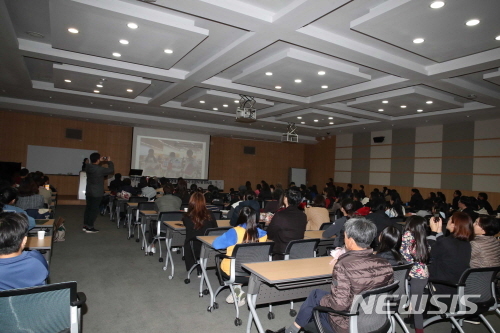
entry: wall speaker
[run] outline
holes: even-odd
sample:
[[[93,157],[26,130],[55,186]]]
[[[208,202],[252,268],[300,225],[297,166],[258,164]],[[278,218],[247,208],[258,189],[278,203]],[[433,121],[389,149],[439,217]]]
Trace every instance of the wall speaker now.
[[[249,146],[244,146],[244,151],[243,149],[244,154],[255,155],[255,151],[256,151],[255,147]]]
[[[381,136],[382,137],[373,137],[373,142],[376,143],[380,143],[384,142],[385,137]]]
[[[73,139],[82,140],[83,134],[81,129],[73,129],[67,128],[66,131],[66,138],[71,139]]]

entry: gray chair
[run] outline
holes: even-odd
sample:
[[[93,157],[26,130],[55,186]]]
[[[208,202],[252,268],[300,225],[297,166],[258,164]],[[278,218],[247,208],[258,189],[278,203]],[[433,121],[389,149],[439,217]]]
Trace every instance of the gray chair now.
[[[187,274],[187,278],[184,280],[185,284],[189,284],[190,282],[190,276],[192,272],[196,267],[200,265],[199,260],[198,262],[199,256],[195,253],[194,246],[195,242],[201,243],[200,242],[199,240],[191,240],[190,243],[190,249],[192,252],[193,258],[197,259],[196,263],[191,267]],[[232,228],[230,227],[219,227],[217,228],[208,228],[205,232],[204,236],[219,236],[223,234],[230,229]],[[208,294],[208,289],[207,292]]]
[[[274,244],[274,242],[259,242],[255,243],[244,243],[235,245],[231,256],[220,254],[216,255],[216,261],[217,275],[219,280],[220,286],[215,293],[215,298],[223,288],[229,287],[234,300],[235,300],[236,318],[234,322],[236,326],[240,326],[243,322],[239,317],[239,311],[237,299],[234,290],[234,284],[248,284],[250,274],[242,269],[242,264],[257,262],[271,261],[271,255]],[[220,269],[220,265],[223,259],[230,259],[230,274],[228,275]],[[218,304],[214,301],[214,309],[218,309]]]
[[[437,321],[444,320],[450,320],[452,324],[460,333],[464,333],[462,326],[463,319],[467,319],[473,317],[479,317],[491,333],[496,332],[484,316],[485,312],[496,310],[497,303],[494,283],[497,275],[500,271],[500,267],[487,267],[480,268],[467,269],[461,276],[457,284],[451,283],[446,281],[434,280],[429,280],[429,289],[433,297],[435,293],[435,285],[442,285],[457,288],[457,294],[460,300],[465,295],[479,295],[479,297],[469,297],[467,302],[457,302],[457,309],[452,309],[448,308],[446,312],[440,314],[432,317],[424,321],[424,328],[429,325]],[[472,312],[468,303],[472,303],[476,305],[476,311]]]
[[[324,333],[331,332],[331,328],[324,328],[321,323],[320,316],[320,312],[334,313],[341,316],[349,317],[349,333],[377,333],[390,332],[392,329],[392,323],[389,305],[392,299],[387,295],[391,295],[399,287],[399,280],[387,286],[366,291],[359,294],[360,299],[353,303],[349,311],[339,311],[326,307],[319,306],[314,308],[313,314],[315,326],[309,324],[305,328],[306,332],[315,332]],[[368,298],[374,297],[375,304],[378,304],[380,297],[386,298],[385,311],[381,313],[377,313],[372,307],[363,308],[362,303],[368,304]]]
[[[413,263],[403,265],[393,266],[394,276],[394,280],[399,281],[399,285],[397,289],[393,292],[394,300],[394,304],[391,308],[393,315],[391,316],[393,333],[395,332],[395,321],[397,320],[401,327],[405,333],[409,333],[409,332],[403,320],[397,310],[400,308],[400,302],[405,299],[405,303],[401,307],[406,310],[409,306],[409,274],[413,266]]]
[[[45,333],[66,332],[77,333],[81,331],[81,307],[86,301],[85,293],[77,292],[77,282],[65,282],[28,288],[0,291],[0,331],[12,333],[21,333],[30,332]]]
[[[333,224],[333,222],[327,222],[325,223],[324,223],[321,225],[319,230],[325,230]]]
[[[310,258],[316,257],[316,252],[320,239],[300,239],[298,240],[294,240],[289,242],[283,254],[284,256],[284,260],[288,260]],[[289,313],[291,317],[295,317],[297,313],[293,308],[294,304],[293,299],[290,303],[290,311]],[[272,304],[269,305],[268,319],[271,320],[276,317],[272,311]]]

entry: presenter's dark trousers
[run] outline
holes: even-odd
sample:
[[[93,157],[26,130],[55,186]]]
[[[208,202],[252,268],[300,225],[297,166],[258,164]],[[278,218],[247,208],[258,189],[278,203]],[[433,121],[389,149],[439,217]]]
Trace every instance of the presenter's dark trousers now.
[[[94,228],[94,223],[96,219],[99,214],[99,208],[102,198],[103,197],[98,197],[86,196],[86,207],[84,215],[84,226],[88,227],[89,228]]]

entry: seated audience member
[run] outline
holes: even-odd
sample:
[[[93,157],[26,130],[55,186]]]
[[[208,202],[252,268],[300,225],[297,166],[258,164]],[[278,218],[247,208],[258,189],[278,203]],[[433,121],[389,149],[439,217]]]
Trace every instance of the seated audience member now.
[[[159,198],[155,201],[155,207],[158,212],[179,211],[182,204],[182,199],[177,196],[173,195],[173,186],[170,184],[168,184],[163,187],[164,195]]]
[[[483,208],[487,211],[489,215],[493,215],[494,212],[492,207],[490,203],[488,201],[488,196],[486,193],[482,192],[480,194],[479,192],[477,199],[478,209],[483,209]]]
[[[281,199],[282,192],[278,191],[274,191],[272,196],[272,200],[269,200],[265,201],[263,212],[270,213],[275,213],[280,209],[282,208],[282,197]]]
[[[472,200],[474,198],[466,196],[461,196],[458,203],[459,211],[465,213],[469,215],[472,221],[475,221],[479,215],[475,211],[474,204]]]
[[[5,290],[31,287],[45,284],[48,274],[48,265],[44,257],[37,250],[29,251],[23,251],[27,242],[28,222],[25,215],[17,213],[5,213],[0,213],[0,290]]]
[[[431,215],[432,215],[432,211],[433,203],[431,200],[427,199],[423,201],[423,204],[422,209],[419,210],[414,214],[423,217],[425,217]]]
[[[272,200],[273,196],[272,192],[267,182],[263,181],[261,182],[262,186],[260,193],[258,194],[258,198],[261,200]]]
[[[354,297],[364,291],[383,287],[393,282],[393,269],[387,260],[375,256],[370,246],[377,234],[376,227],[373,223],[363,218],[352,218],[345,224],[345,241],[346,253],[342,254],[333,264],[331,292],[317,289],[312,292],[301,306],[294,323],[289,327],[276,332],[297,333],[312,320],[314,307],[321,305],[339,311],[349,311],[351,307]],[[331,313],[321,312],[320,317],[322,325],[330,332],[349,332],[349,317]],[[266,333],[273,333],[267,329]]]
[[[362,205],[361,200],[364,199],[360,196],[359,191],[356,191],[356,189],[352,196],[353,198],[354,210],[357,210],[363,207],[363,203]]]
[[[455,190],[453,194],[452,207],[453,210],[457,211],[459,209],[458,205],[459,201],[462,196],[462,194],[460,190]]]
[[[37,185],[38,187],[39,194],[44,198],[44,202],[48,208],[52,203],[52,191],[49,189],[45,188],[45,180],[43,174],[39,173],[41,174],[36,174],[33,179]]]
[[[252,191],[247,191],[244,196],[244,200],[242,201],[234,208],[232,214],[231,211],[228,213],[228,217],[230,220],[230,225],[232,226],[236,226],[238,221],[239,215],[240,212],[243,207],[251,207],[256,215],[256,220],[259,221],[260,217],[260,204],[256,199],[255,193]]]
[[[129,193],[132,195],[137,195],[137,189],[132,186],[131,183],[131,179],[129,178],[125,178],[124,180],[123,178],[122,184],[118,189],[117,193],[124,191]]]
[[[402,265],[406,263],[406,261],[400,252],[401,247],[402,237],[401,233],[398,228],[393,226],[389,226],[383,230],[378,236],[379,246],[378,245],[376,256],[382,258],[386,259],[392,266]]]
[[[307,221],[306,230],[319,230],[322,224],[330,222],[329,213],[325,206],[325,198],[321,195],[317,195],[315,198],[311,207],[305,207],[304,211],[307,217]]]
[[[267,235],[265,231],[258,228],[255,211],[251,207],[245,206],[240,210],[236,226],[214,240],[212,246],[215,250],[227,249],[227,255],[231,256],[235,245],[243,243],[267,242]],[[237,285],[233,288],[237,298],[238,306],[241,306],[245,304],[244,293],[241,288],[241,285]],[[221,269],[228,277],[230,274],[230,259],[223,259],[221,263]],[[231,293],[225,300],[231,304],[235,302]]]
[[[0,189],[0,209],[4,212],[11,212],[22,213],[27,217],[28,221],[29,229],[35,228],[36,224],[35,219],[27,214],[24,210],[18,207],[14,206],[15,202],[18,197],[18,190],[9,186],[5,186]]]
[[[111,192],[117,192],[119,188],[123,185],[122,176],[120,173],[116,173],[114,176],[114,180],[111,181],[108,187]]]
[[[261,191],[262,187],[262,186],[259,182],[256,186],[256,190],[254,191],[257,197],[258,197]]]
[[[289,242],[293,240],[303,239],[307,223],[307,218],[303,211],[300,211],[297,207],[301,199],[301,195],[299,191],[289,189],[285,193],[283,202],[285,209],[278,211],[273,217],[267,229],[268,238],[274,241],[275,243],[273,250],[275,252],[274,259],[281,260],[284,258],[283,254]]]
[[[386,203],[384,198],[380,197],[371,202],[371,213],[366,216],[366,218],[374,223],[377,227],[377,234],[380,234],[381,231],[387,227],[393,225],[393,221],[389,218],[385,212]],[[378,245],[378,240],[379,239],[375,238],[373,245],[375,249]]]
[[[428,238],[431,249],[431,265],[429,265],[429,279],[446,281],[456,284],[463,272],[470,267],[471,255],[471,241],[474,237],[474,230],[472,220],[468,214],[461,212],[456,212],[451,216],[446,225],[446,229],[450,232],[450,236],[444,237],[442,227],[443,219],[434,217],[430,219],[431,234]],[[456,293],[456,288],[445,286],[446,285],[435,284],[436,294],[441,295],[452,295]],[[451,298],[446,298],[441,301],[450,305]]]
[[[415,188],[411,190],[411,198],[409,204],[408,202],[408,207],[415,211],[421,210],[423,207],[424,200],[418,189]]]
[[[474,268],[491,267],[500,266],[500,242],[494,237],[500,230],[497,219],[486,215],[482,215],[476,219],[473,225],[475,237],[470,243],[471,245],[471,256],[470,267]]]
[[[217,222],[212,212],[207,209],[205,198],[201,192],[194,192],[191,196],[188,206],[188,212],[185,213],[182,220],[186,229],[186,236],[184,246],[184,251],[186,270],[188,271],[196,262],[199,257],[201,249],[201,242],[196,240],[196,236],[203,236],[208,228],[217,228]],[[196,258],[193,257],[190,241],[194,239],[194,250]],[[201,276],[201,269],[198,265],[198,276]]]
[[[17,201],[14,205],[24,210],[31,209],[35,209],[44,208],[45,206],[44,198],[39,193],[37,184],[33,180],[28,177],[24,179],[21,183],[19,187],[19,196]]]
[[[190,199],[190,195],[187,189],[187,183],[186,181],[182,179],[182,181],[180,181],[177,183],[177,187],[175,191],[174,190],[174,195],[180,198],[183,205],[184,204],[188,204]]]
[[[148,182],[148,186],[142,188],[141,190],[141,194],[143,197],[147,197],[149,201],[153,200],[156,197],[157,193],[155,186],[156,182],[157,181],[153,178],[150,178]]]
[[[329,210],[331,210],[336,200],[336,192],[334,187],[326,187],[323,192],[325,196],[325,207]]]
[[[57,189],[54,186],[50,184],[50,180],[48,176],[46,175],[42,178],[44,178],[45,184],[46,185],[48,185],[51,192],[52,192],[51,194],[57,193]]]
[[[394,190],[393,190],[390,196],[390,202],[389,200],[390,205],[389,209],[384,212],[391,218],[400,217],[400,218],[405,216],[406,212],[402,202],[399,194]]]
[[[340,209],[344,216],[341,217],[334,221],[332,225],[325,230],[322,235],[323,238],[330,238],[336,236],[334,240],[334,247],[344,247],[344,239],[345,223],[350,219],[354,217],[356,213],[355,213],[353,201],[350,199],[346,199],[342,201]]]

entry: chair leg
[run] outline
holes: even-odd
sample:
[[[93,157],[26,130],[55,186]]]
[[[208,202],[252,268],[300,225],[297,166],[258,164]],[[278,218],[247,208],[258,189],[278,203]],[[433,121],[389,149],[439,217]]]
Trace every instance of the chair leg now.
[[[393,316],[398,322],[405,333],[409,333],[409,332],[403,320],[398,313],[394,313],[394,316]],[[395,329],[395,324],[393,329],[393,333]]]
[[[491,333],[495,333],[495,331],[491,325],[486,319],[483,314],[480,314],[479,316],[480,318],[487,327]]]
[[[450,319],[453,325],[460,333],[465,333],[459,323],[456,319],[457,318],[451,317],[450,318]]]

